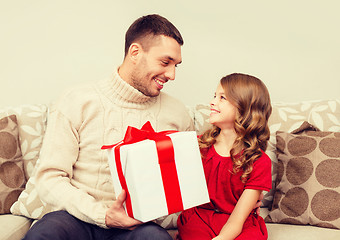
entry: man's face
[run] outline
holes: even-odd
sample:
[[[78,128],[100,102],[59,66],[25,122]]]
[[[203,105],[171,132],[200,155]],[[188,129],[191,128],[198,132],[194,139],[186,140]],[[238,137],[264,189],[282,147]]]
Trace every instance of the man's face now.
[[[165,83],[169,80],[175,80],[175,67],[182,62],[181,53],[181,46],[172,38],[161,35],[152,39],[151,41],[155,41],[150,44],[150,48],[146,51],[141,48],[137,58],[135,68],[131,75],[131,85],[141,92],[145,95],[152,97],[158,96]]]

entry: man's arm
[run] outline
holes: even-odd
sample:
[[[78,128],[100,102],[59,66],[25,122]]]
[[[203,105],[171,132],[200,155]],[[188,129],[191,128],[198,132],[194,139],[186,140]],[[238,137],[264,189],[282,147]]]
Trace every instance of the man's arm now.
[[[67,211],[71,214],[84,221],[104,227],[105,227],[105,213],[108,207],[103,203],[99,202],[85,190],[80,189],[71,184],[74,173],[73,168],[77,161],[79,154],[79,136],[75,127],[65,115],[55,109],[51,108],[46,132],[40,157],[40,161],[36,175],[36,185],[39,195],[42,200],[50,205],[55,209],[62,209]]]

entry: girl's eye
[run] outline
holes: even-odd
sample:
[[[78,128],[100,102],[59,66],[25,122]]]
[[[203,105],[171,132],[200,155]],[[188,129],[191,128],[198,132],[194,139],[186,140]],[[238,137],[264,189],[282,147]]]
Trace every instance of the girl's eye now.
[[[223,96],[219,97],[223,100],[225,100],[227,99]]]

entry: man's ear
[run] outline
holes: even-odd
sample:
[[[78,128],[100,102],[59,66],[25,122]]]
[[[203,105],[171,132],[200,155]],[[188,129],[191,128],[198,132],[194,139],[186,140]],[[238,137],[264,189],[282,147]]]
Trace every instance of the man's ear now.
[[[128,54],[131,61],[135,63],[138,59],[138,58],[142,52],[142,48],[140,44],[138,43],[132,43],[129,48]]]

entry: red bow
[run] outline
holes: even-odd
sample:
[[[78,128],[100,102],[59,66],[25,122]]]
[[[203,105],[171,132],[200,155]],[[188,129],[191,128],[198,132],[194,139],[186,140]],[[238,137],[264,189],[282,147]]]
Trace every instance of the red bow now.
[[[128,126],[123,141],[120,142],[112,145],[105,145],[100,149],[109,149],[114,147],[121,143],[128,144],[136,143],[137,142],[148,139],[153,140],[158,140],[162,139],[165,135],[176,132],[175,130],[169,131],[155,132],[150,122],[148,121],[142,126],[141,130],[134,127]]]
[[[156,145],[158,156],[158,161],[160,165],[161,172],[167,204],[169,213],[177,212],[183,210],[183,205],[180,190],[177,174],[176,166],[174,160],[174,151],[171,138],[165,135],[176,132],[177,131],[169,131],[155,132],[151,125],[152,124],[148,121],[139,129],[132,127],[128,127],[123,141],[113,145],[102,146],[102,149],[109,149],[116,147],[114,151],[116,163],[118,174],[122,188],[126,191],[127,195],[126,204],[128,215],[133,218],[130,195],[128,191],[126,181],[122,171],[122,168],[120,158],[120,154],[119,150],[121,146],[134,143],[148,139],[154,140]]]

